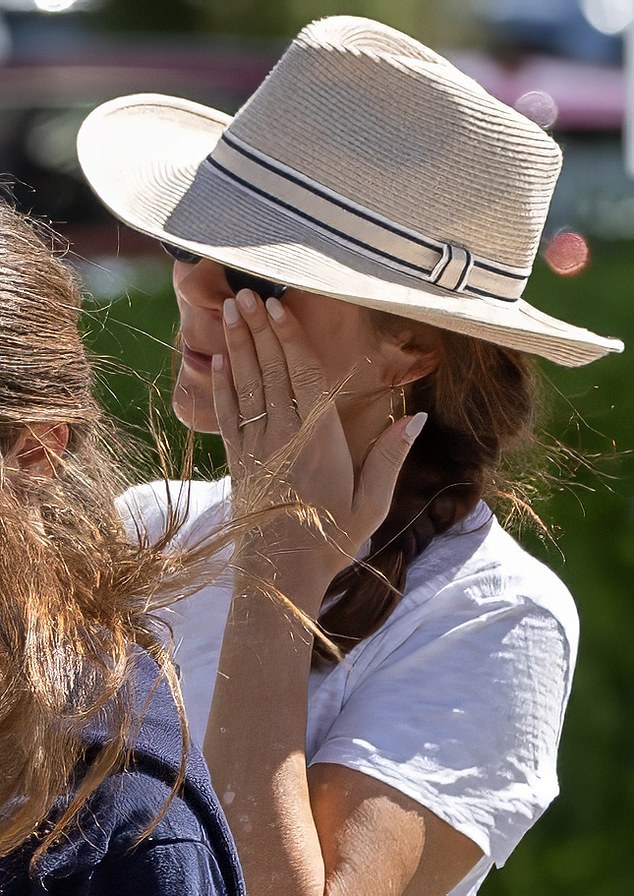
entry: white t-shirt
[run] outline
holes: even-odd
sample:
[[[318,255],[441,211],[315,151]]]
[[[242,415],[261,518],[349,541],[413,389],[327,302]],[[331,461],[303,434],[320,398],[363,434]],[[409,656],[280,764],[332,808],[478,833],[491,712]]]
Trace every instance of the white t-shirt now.
[[[558,793],[556,761],[563,717],[570,690],[578,642],[578,619],[574,603],[566,587],[549,569],[525,552],[500,526],[483,501],[468,518],[434,541],[410,567],[404,596],[383,627],[355,647],[340,664],[310,672],[306,761],[337,763],[379,779],[420,803],[477,843],[485,854],[474,870],[452,891],[451,896],[473,896],[492,865],[500,866]],[[206,587],[171,610],[170,619],[176,638],[183,692],[193,737],[200,741],[206,728],[222,636],[231,597],[230,581]],[[187,521],[176,538],[183,544],[221,525],[228,512],[228,481],[191,483]],[[151,539],[158,537],[165,522],[167,501],[164,482],[133,488],[122,497],[120,508],[125,519],[139,518]],[[181,485],[173,483],[170,487],[176,500]]]

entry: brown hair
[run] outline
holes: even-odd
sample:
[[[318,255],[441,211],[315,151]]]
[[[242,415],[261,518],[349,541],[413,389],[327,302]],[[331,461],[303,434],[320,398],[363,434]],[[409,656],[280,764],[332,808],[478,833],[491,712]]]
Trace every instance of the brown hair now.
[[[112,449],[118,440],[112,426],[104,422],[92,394],[92,373],[77,329],[81,293],[73,272],[61,260],[55,237],[44,227],[29,221],[0,200],[0,604],[0,856],[6,855],[28,838],[49,814],[57,797],[77,786],[72,800],[50,833],[43,834],[36,857],[66,828],[104,777],[125,759],[134,719],[134,644],[150,652],[172,689],[181,719],[183,758],[175,789],[182,778],[188,743],[187,729],[175,669],[168,649],[169,633],[150,612],[154,603],[172,601],[196,588],[196,550],[185,564],[183,554],[163,549],[178,527],[179,511],[170,512],[163,537],[151,546],[140,528],[134,544],[125,533],[114,502],[126,484]],[[68,424],[71,437],[52,477],[42,477],[7,462],[6,455],[19,433],[41,422]],[[88,731],[97,722],[105,734],[104,747],[88,765],[86,773],[78,783],[72,778],[85,756]],[[231,527],[209,538],[199,556],[207,557],[231,540]]]
[[[410,563],[425,550],[433,538],[467,515],[483,495],[490,499],[502,494],[513,499],[513,486],[505,481],[502,470],[506,459],[515,451],[531,445],[537,390],[535,367],[530,356],[460,334],[438,330],[442,345],[441,360],[435,372],[413,384],[407,398],[407,412],[428,411],[429,419],[409,453],[400,474],[388,516],[372,537],[368,565],[354,564],[335,578],[328,591],[333,597],[341,595],[320,617],[320,625],[344,653],[380,627],[401,599]],[[381,331],[403,329],[403,319],[372,311],[374,321]],[[330,658],[319,642],[315,642],[315,657]]]

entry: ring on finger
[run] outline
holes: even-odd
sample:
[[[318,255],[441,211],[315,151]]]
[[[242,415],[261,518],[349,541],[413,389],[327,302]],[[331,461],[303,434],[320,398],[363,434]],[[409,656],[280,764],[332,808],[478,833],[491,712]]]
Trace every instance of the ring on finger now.
[[[264,418],[268,415],[268,411],[264,411],[259,414],[249,418],[242,420],[238,423],[238,428],[240,429],[250,423],[255,422]]]

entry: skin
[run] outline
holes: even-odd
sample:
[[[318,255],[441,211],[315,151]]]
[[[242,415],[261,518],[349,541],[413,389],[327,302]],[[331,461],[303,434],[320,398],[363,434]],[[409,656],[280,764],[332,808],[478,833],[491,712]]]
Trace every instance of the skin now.
[[[184,343],[201,354],[193,355],[186,349],[173,401],[180,420],[199,429],[222,431],[234,484],[259,468],[253,458],[266,465],[328,391],[344,381],[345,387],[322,415],[287,478],[304,502],[328,509],[338,524],[329,541],[312,536],[291,517],[262,526],[237,552],[234,594],[225,633],[204,751],[236,840],[251,896],[346,896],[350,894],[439,896],[454,887],[483,855],[478,847],[420,804],[378,780],[336,764],[318,764],[307,770],[304,750],[312,640],[304,627],[252,587],[254,580],[270,581],[311,618],[316,618],[328,583],[385,517],[399,469],[422,421],[405,418],[388,427],[391,387],[405,385],[432,372],[441,359],[439,341],[431,328],[414,344],[405,324],[398,337],[378,338],[367,309],[289,289],[282,304],[243,293],[232,299],[220,266],[206,260],[194,266],[175,263],[174,278]],[[241,427],[239,423],[266,411],[268,415]]]
[[[440,354],[439,342],[433,327],[426,330],[427,343],[423,353],[408,347],[411,335],[405,331],[400,339],[379,340],[368,309],[323,296],[288,288],[284,296],[283,305],[299,323],[307,341],[323,368],[327,388],[331,389],[345,383],[336,402],[356,467],[367,451],[368,446],[384,428],[391,410],[392,388],[403,386],[431,372],[438,363]],[[232,295],[221,267],[212,261],[203,260],[194,266],[176,261],[173,271],[173,283],[180,314],[180,329],[183,346],[182,363],[173,396],[174,411],[182,422],[201,432],[219,432],[211,388],[211,354],[227,354],[223,320],[224,301]],[[254,407],[259,400],[259,370],[248,373],[254,381],[244,384]],[[241,312],[234,306],[228,310],[234,315]],[[245,414],[250,410],[245,400]]]
[[[32,475],[47,479],[54,475],[58,460],[67,446],[70,434],[68,425],[64,423],[34,423],[21,429],[14,443],[5,456],[5,463],[7,467],[16,467],[21,470],[27,471]]]

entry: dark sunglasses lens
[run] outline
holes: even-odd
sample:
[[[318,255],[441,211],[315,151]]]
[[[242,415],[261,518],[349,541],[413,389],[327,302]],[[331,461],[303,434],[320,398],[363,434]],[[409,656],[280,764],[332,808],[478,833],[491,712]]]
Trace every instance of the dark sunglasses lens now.
[[[169,255],[176,260],[188,264],[196,264],[201,260],[201,256],[192,253],[187,250],[161,241],[161,246],[167,253]]]
[[[227,282],[235,296],[241,289],[248,289],[258,294],[261,298],[266,299],[271,297],[280,298],[286,290],[287,286],[229,267],[224,267],[224,271]]]

